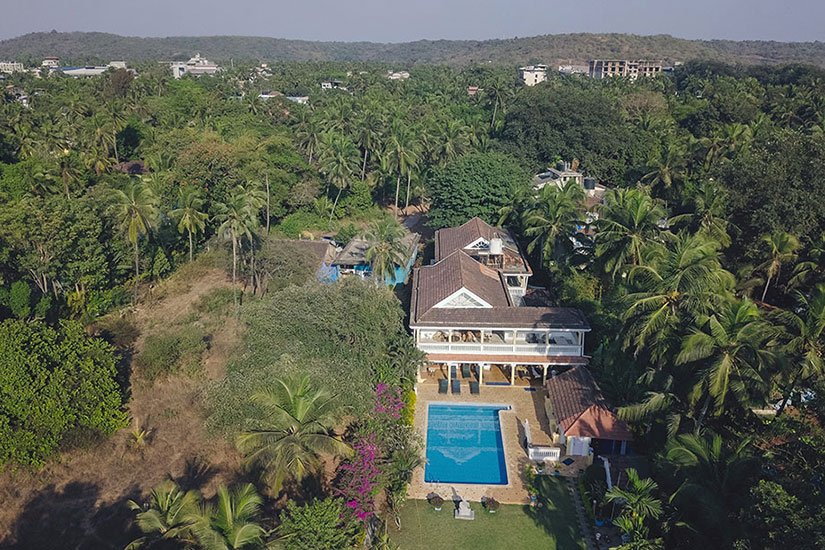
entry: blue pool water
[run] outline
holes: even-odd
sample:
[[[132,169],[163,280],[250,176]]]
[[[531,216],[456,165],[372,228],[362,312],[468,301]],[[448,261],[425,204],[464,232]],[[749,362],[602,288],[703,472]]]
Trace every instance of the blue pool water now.
[[[430,404],[428,410],[425,477],[425,482],[507,485],[506,467],[499,415],[499,410],[508,410],[509,406],[486,405]]]

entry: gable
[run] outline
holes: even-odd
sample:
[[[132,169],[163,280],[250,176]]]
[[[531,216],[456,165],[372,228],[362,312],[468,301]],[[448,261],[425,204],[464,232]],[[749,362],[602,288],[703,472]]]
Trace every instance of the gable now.
[[[434,308],[489,308],[493,306],[465,288],[462,288],[435,305]]]
[[[469,250],[489,250],[489,241],[483,238],[479,238],[464,247],[464,249]]]

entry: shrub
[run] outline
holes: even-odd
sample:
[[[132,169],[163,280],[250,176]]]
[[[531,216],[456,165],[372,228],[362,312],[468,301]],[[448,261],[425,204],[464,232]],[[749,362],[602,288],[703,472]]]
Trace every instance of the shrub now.
[[[496,500],[493,498],[488,498],[487,500],[486,498],[484,505],[487,510],[492,513],[497,511],[500,507],[500,503]]]
[[[0,466],[8,462],[39,466],[62,444],[69,442],[88,442],[113,432],[124,425],[125,417],[121,410],[121,397],[116,380],[116,360],[114,349],[102,339],[87,336],[82,325],[77,322],[63,322],[57,329],[37,321],[7,320],[0,324],[0,391]]]
[[[440,508],[442,507],[444,503],[444,499],[438,495],[434,495],[428,499],[429,503],[435,508]]]
[[[401,412],[401,421],[406,425],[413,426],[417,396],[414,389],[409,389],[404,394],[404,407]]]
[[[287,550],[341,550],[353,547],[356,541],[357,527],[354,522],[348,520],[343,500],[339,498],[329,498],[322,500],[315,500],[303,506],[299,506],[293,501],[289,502],[281,519],[281,524],[278,530],[279,534],[283,539],[283,547]]]
[[[161,377],[170,375],[180,370],[191,371],[200,364],[201,357],[206,348],[206,341],[202,330],[192,325],[178,329],[173,333],[165,333],[148,336],[144,343],[143,349],[135,360],[136,367],[147,380],[153,381]]]
[[[217,288],[200,297],[194,307],[197,312],[205,314],[225,313],[230,310],[234,303],[234,296],[235,290],[231,288]]]
[[[296,238],[300,237],[304,232],[323,229],[327,227],[327,221],[316,213],[302,210],[299,210],[283,218],[275,228],[280,232],[289,237]]]
[[[139,334],[139,329],[129,318],[116,316],[103,319],[94,326],[94,330],[102,337],[117,348],[123,350],[130,348],[138,338]]]

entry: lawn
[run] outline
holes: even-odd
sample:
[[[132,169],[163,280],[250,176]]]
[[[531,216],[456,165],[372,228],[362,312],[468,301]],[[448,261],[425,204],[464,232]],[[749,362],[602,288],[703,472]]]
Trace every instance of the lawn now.
[[[401,511],[401,531],[391,528],[391,536],[401,549],[459,549],[478,550],[490,548],[539,548],[547,550],[579,550],[585,547],[580,535],[573,505],[563,481],[543,476],[538,482],[540,486],[540,501],[544,504],[540,508],[518,505],[502,505],[495,514],[486,513],[479,502],[470,503],[476,513],[474,522],[453,519],[453,504],[447,501],[442,510],[438,513],[424,500],[409,500]]]

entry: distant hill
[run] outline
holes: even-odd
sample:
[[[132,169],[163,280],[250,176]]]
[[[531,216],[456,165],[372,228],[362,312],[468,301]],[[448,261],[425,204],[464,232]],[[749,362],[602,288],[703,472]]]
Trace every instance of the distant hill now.
[[[621,34],[565,34],[479,41],[453,40],[427,40],[405,43],[339,42],[319,42],[259,37],[228,36],[144,38],[92,32],[61,33],[53,31],[27,34],[16,38],[0,41],[0,59],[33,60],[52,55],[77,63],[117,60],[137,61],[186,59],[196,52],[216,61],[237,60],[274,60],[361,61],[389,62],[405,65],[424,63],[459,65],[487,62],[512,65],[533,62],[557,63],[562,62],[584,62],[591,58],[638,58],[661,59],[669,62],[702,59],[749,65],[757,64],[807,63],[825,67],[825,42],[797,42],[706,40],[686,40],[666,35],[644,36]]]

